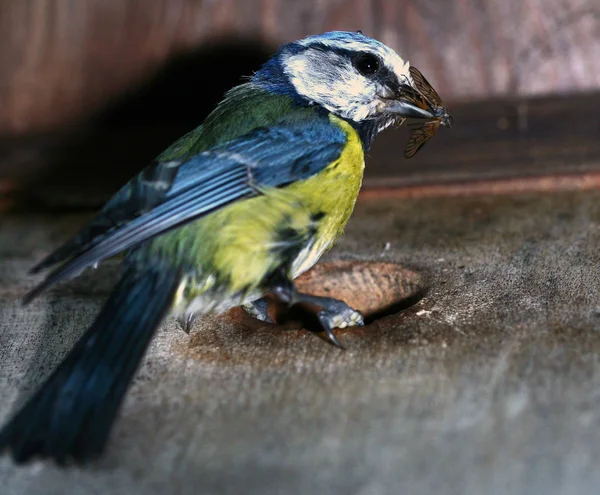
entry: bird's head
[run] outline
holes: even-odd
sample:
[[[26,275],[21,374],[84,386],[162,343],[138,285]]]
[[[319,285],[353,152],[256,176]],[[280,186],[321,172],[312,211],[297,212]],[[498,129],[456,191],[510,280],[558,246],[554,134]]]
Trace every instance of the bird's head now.
[[[320,35],[313,36],[285,45],[253,76],[252,80],[271,91],[288,95],[309,104],[320,105],[332,113],[357,124],[368,124],[375,133],[404,118],[432,118],[433,114],[416,105],[409,95],[418,93],[409,70],[409,63],[405,61],[393,50],[384,44],[359,32],[330,32]]]

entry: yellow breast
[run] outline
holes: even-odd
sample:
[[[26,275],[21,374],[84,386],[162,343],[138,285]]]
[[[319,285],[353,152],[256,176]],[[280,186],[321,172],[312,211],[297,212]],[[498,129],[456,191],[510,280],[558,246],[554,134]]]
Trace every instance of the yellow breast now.
[[[344,131],[347,137],[347,142],[339,158],[314,177],[291,185],[286,189],[303,198],[302,202],[313,214],[320,213],[324,215],[319,224],[317,235],[313,243],[300,253],[292,268],[293,278],[312,267],[326,250],[332,246],[338,236],[342,234],[354,208],[362,182],[364,167],[364,154],[361,140],[355,129],[345,121],[331,115],[330,120]]]
[[[280,248],[280,234],[287,229],[298,233],[299,239],[305,236],[306,244],[292,264],[290,276],[295,277],[315,264],[342,232],[353,210],[362,181],[364,166],[364,155],[361,141],[355,130],[347,122],[330,116],[332,122],[343,130],[348,139],[340,156],[314,177],[293,183],[283,188],[265,189],[262,194],[252,198],[235,202],[195,222],[189,224],[155,241],[157,249],[172,251],[171,256],[188,262],[196,268],[194,276],[179,299],[187,301],[201,296],[210,291],[209,303],[214,304],[219,295],[226,297],[237,293],[235,304],[246,302],[245,295],[255,297],[265,288],[260,285],[275,270],[291,261],[281,259],[275,254]],[[166,242],[169,235],[173,236],[170,242]]]

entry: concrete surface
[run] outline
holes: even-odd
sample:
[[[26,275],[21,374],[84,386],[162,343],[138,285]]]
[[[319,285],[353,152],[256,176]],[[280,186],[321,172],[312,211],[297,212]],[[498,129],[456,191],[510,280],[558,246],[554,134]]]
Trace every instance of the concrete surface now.
[[[327,260],[394,262],[415,272],[425,297],[410,308],[360,329],[337,332],[348,351],[341,351],[291,324],[283,328],[261,325],[237,313],[197,321],[190,337],[184,334],[173,319],[164,323],[130,392],[104,458],[90,467],[63,470],[42,462],[16,469],[7,456],[0,458],[1,494],[125,493],[378,494],[579,494],[600,492],[600,280],[598,276],[600,229],[600,191],[567,193],[410,199],[391,196],[361,200],[345,237]],[[35,281],[25,270],[85,221],[82,215],[51,217],[13,215],[0,220],[0,419],[4,419],[59,361],[93,317],[115,278],[114,262],[55,289],[25,308],[17,300]],[[369,294],[359,281],[350,293]]]

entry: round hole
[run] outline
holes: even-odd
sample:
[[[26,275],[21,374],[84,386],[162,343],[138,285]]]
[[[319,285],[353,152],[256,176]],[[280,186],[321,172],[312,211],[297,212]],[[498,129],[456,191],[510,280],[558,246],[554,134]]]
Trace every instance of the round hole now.
[[[419,273],[397,264],[384,262],[346,261],[318,264],[311,270],[300,277],[296,282],[298,290],[314,295],[330,297],[344,301],[351,307],[360,311],[365,317],[367,323],[381,317],[396,313],[413,305],[421,299],[424,293],[423,278]]]
[[[291,310],[283,305],[270,304],[269,311],[271,317],[280,324],[274,325],[256,320],[240,308],[236,308],[223,315],[207,315],[196,318],[190,338],[181,338],[176,348],[189,357],[207,362],[250,365],[254,367],[261,365],[272,366],[293,360],[304,366],[308,364],[312,355],[314,359],[331,346],[324,346],[322,332],[315,335],[305,329],[319,330],[314,310],[307,308],[295,308]],[[379,340],[377,334],[369,324],[377,319],[394,314],[415,304],[423,297],[425,290],[424,279],[419,273],[398,264],[383,262],[340,261],[320,264],[296,280],[297,289],[306,293],[340,299],[364,314],[367,325],[363,327],[352,327],[335,331],[341,342],[351,347],[359,342],[367,343]]]

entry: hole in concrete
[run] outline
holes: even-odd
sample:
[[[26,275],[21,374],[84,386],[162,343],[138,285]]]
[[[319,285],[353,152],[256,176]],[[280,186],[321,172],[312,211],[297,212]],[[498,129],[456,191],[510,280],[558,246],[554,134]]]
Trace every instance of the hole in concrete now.
[[[313,366],[325,354],[330,365],[333,359],[345,366],[353,366],[354,361],[350,354],[340,353],[330,345],[324,346],[321,331],[315,335],[305,330],[320,330],[313,308],[308,311],[298,308],[291,312],[284,306],[270,303],[269,314],[279,325],[266,324],[251,317],[240,308],[236,308],[223,315],[209,315],[198,319],[189,339],[181,338],[180,352],[189,357],[207,362],[232,365],[250,365],[255,369],[260,366],[271,367],[292,362],[298,367]],[[316,295],[341,299],[364,314],[367,324],[380,318],[394,314],[415,304],[424,296],[426,290],[424,278],[417,272],[395,263],[355,261],[339,261],[318,265],[296,281],[299,290]],[[335,331],[342,343],[350,348],[367,347],[376,342],[380,344],[383,337],[388,342],[403,342],[410,337],[410,333],[389,331],[401,323],[399,316],[384,319],[377,328],[382,331],[370,332],[368,327],[353,327]],[[394,344],[385,348],[396,349],[398,345]]]
[[[397,313],[417,303],[424,295],[423,277],[418,273],[395,263],[355,261],[339,261],[315,265],[313,269],[296,280],[297,287],[300,291],[314,295],[330,297],[344,301],[353,308],[359,310],[365,317],[365,323],[368,324],[380,318]],[[289,311],[281,305],[275,304],[273,314],[277,321],[292,319],[299,319],[310,328],[319,329],[316,318],[306,322],[302,309]]]

